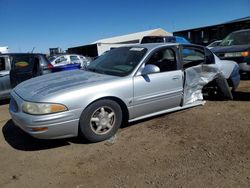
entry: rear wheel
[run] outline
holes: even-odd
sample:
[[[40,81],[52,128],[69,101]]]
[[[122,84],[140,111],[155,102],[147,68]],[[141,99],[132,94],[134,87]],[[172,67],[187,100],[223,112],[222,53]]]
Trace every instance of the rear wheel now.
[[[203,94],[207,94],[208,95],[208,99],[217,100],[232,100],[233,98],[232,91],[228,85],[227,81],[224,79],[220,78],[216,78],[216,79],[206,85],[203,89]]]
[[[105,140],[109,138],[115,134],[119,128],[122,122],[122,112],[121,108],[118,103],[114,101],[106,99],[104,99],[95,102],[87,107],[82,113],[80,119],[80,135],[81,135],[85,138],[91,142],[97,142]]]

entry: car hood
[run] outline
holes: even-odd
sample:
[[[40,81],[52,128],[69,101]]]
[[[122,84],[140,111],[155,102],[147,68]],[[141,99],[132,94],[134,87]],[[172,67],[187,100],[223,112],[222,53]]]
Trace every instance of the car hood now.
[[[212,52],[217,53],[233,52],[239,52],[247,50],[250,48],[250,47],[249,43],[248,45],[241,45],[225,46],[218,46],[211,49]]]
[[[39,98],[44,98],[53,95],[57,95],[62,93],[65,91],[71,91],[75,89],[79,89],[90,86],[95,86],[93,85],[104,83],[107,81],[112,80],[118,78],[114,76],[113,76],[84,71],[82,70],[73,70],[71,71],[66,71],[55,73],[45,75],[30,79],[24,82],[23,82],[14,88],[14,91],[21,97],[25,100],[30,101],[34,101]]]

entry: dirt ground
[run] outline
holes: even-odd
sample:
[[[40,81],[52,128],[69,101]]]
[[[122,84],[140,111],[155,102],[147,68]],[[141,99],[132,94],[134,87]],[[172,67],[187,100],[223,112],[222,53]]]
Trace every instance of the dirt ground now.
[[[243,80],[235,95],[235,101],[216,101],[208,100],[205,105],[161,116],[132,124],[121,129],[114,140],[93,144],[88,144],[76,138],[60,140],[52,140],[46,141],[33,139],[13,125],[8,114],[8,101],[3,102],[0,106],[0,124],[2,131],[0,135],[0,187],[40,187],[73,187],[77,188],[90,187],[183,187],[250,187],[250,81]]]

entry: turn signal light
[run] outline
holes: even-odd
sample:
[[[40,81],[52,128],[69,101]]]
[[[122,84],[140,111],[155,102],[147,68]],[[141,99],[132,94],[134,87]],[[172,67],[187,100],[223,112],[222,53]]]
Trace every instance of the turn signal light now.
[[[36,132],[43,131],[47,131],[48,129],[48,127],[33,127],[35,128],[31,128],[31,130]]]
[[[243,51],[245,52],[241,52],[241,54],[243,57],[247,57],[249,54],[249,52],[247,51]]]

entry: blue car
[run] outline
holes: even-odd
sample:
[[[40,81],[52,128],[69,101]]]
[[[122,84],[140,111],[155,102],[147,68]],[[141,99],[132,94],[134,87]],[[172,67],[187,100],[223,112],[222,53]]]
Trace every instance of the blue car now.
[[[54,67],[50,70],[52,70],[52,72],[57,72],[69,70],[80,69],[81,68],[81,64],[77,63],[73,63],[73,64],[62,65],[60,66]]]

